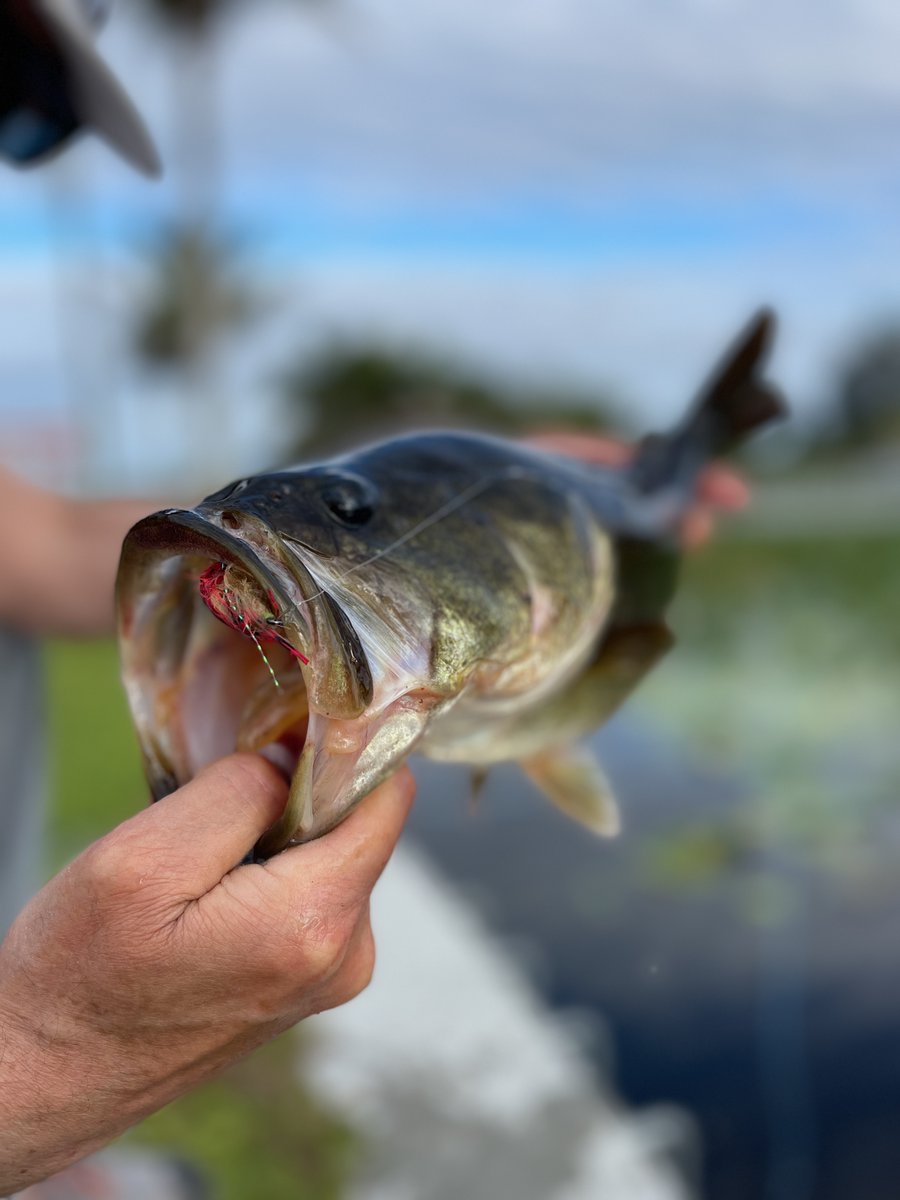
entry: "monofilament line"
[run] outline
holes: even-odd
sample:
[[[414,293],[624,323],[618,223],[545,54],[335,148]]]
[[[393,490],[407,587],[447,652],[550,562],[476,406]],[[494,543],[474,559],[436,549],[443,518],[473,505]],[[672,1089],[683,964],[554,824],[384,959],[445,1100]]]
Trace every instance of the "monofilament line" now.
[[[519,465],[515,465],[490,475],[472,484],[461,493],[445,503],[391,543],[367,559],[354,565],[337,577],[337,582],[341,582],[356,572],[376,562],[416,537],[427,529],[466,504],[500,480],[506,478],[525,477],[528,473],[527,469]],[[327,588],[322,588],[311,596],[301,598],[301,603],[308,604],[326,593]],[[290,545],[292,540],[285,535],[284,540]]]
[[[223,586],[223,594],[229,608],[235,616],[243,625],[242,632],[249,635],[257,649],[269,673],[276,688],[280,688],[280,683],[262,646],[250,625],[245,614],[231,602],[231,590]]]

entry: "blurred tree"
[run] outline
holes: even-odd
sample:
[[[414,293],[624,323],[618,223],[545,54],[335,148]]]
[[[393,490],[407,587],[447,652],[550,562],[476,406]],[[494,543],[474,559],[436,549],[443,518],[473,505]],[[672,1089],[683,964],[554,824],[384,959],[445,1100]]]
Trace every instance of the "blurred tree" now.
[[[331,450],[370,438],[422,427],[471,427],[512,435],[544,425],[564,429],[593,430],[616,425],[613,406],[606,400],[595,402],[559,392],[513,392],[494,380],[441,358],[374,345],[348,346],[334,344],[294,368],[284,380],[285,395],[291,404],[300,408],[306,424],[301,452]]]
[[[884,329],[865,340],[849,361],[840,379],[837,405],[840,440],[849,447],[860,448],[882,441],[900,439],[900,326]]]
[[[237,448],[229,444],[234,422],[229,419],[230,396],[227,379],[220,378],[219,351],[227,338],[236,338],[260,311],[258,300],[220,220],[225,188],[220,142],[221,128],[218,87],[219,29],[225,15],[242,7],[234,0],[142,0],[143,7],[171,37],[172,87],[172,121],[166,157],[177,176],[181,190],[178,222],[161,237],[148,299],[134,321],[134,345],[143,364],[168,368],[181,376],[192,416],[185,421],[187,462],[210,448],[209,429],[221,430],[216,443],[222,458],[229,461]],[[302,0],[304,7],[324,6],[328,0]]]
[[[172,228],[161,240],[153,262],[151,286],[144,310],[138,313],[135,330],[135,348],[140,359],[151,367],[176,369],[190,375],[199,373],[227,334],[241,330],[257,315],[262,307],[260,297],[241,274],[232,243],[200,226],[181,224]]]
[[[228,377],[229,361],[221,353],[225,346],[240,337],[265,308],[262,293],[254,287],[237,255],[235,242],[196,223],[181,223],[162,234],[150,265],[149,285],[143,302],[138,304],[133,323],[133,346],[138,362],[151,371],[164,372],[177,379],[184,412],[176,438],[185,475],[214,478],[218,473],[240,469],[242,456],[235,405],[242,401]]]

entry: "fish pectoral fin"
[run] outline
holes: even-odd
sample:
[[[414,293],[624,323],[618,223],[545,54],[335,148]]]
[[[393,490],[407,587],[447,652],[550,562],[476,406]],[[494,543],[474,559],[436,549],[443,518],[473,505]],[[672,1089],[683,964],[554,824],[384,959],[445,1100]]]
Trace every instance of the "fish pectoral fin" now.
[[[520,765],[528,776],[559,809],[601,837],[614,837],[620,832],[621,820],[619,809],[610,783],[595,757],[583,747],[569,746],[546,751],[522,761]]]
[[[660,621],[621,628],[609,633],[602,642],[595,661],[585,676],[585,688],[595,694],[598,706],[606,715],[615,709],[670,649],[675,639],[668,627]]]

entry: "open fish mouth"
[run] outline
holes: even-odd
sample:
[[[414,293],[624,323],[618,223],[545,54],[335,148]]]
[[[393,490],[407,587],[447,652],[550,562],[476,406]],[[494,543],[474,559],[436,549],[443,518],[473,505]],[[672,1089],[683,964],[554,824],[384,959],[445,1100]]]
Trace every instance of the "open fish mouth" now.
[[[160,799],[194,777],[205,765],[235,750],[263,753],[292,779],[286,812],[259,844],[262,856],[329,831],[361,796],[366,774],[365,754],[372,732],[364,716],[373,696],[372,674],[361,642],[342,609],[318,583],[304,561],[303,548],[291,544],[255,515],[170,509],[145,519],[132,529],[125,542],[117,590],[124,677],[154,799]]]

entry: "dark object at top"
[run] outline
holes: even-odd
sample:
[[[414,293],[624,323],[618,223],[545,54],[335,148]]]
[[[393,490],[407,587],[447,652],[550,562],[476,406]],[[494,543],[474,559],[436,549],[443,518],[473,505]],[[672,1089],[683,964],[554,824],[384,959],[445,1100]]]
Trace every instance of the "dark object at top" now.
[[[161,174],[161,161],[149,133],[127,94],[94,48],[93,31],[106,15],[108,4],[103,0],[0,0],[0,155],[19,166],[38,163],[67,144],[83,128],[92,128],[138,170],[151,177]]]

